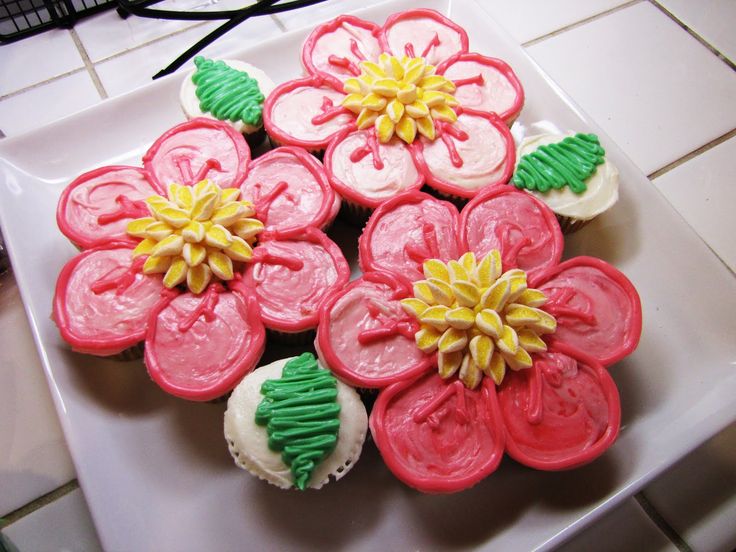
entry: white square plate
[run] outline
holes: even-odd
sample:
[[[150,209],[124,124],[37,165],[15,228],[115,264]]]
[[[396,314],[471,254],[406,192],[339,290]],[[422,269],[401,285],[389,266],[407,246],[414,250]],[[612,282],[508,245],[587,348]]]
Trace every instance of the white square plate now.
[[[0,142],[0,220],[40,353],[76,468],[103,545],[109,550],[308,549],[430,549],[463,548],[529,549],[557,544],[635,491],[686,453],[736,418],[736,280],[627,158],[527,56],[478,4],[471,1],[428,0],[425,4],[440,10],[468,30],[472,50],[504,59],[514,67],[526,89],[527,103],[513,131],[517,137],[542,130],[571,129],[596,132],[621,174],[621,201],[609,212],[567,240],[566,257],[583,254],[601,257],[624,271],[638,288],[644,307],[644,332],[637,352],[611,369],[622,399],[623,427],[619,440],[601,459],[581,469],[559,473],[534,472],[506,458],[497,472],[469,491],[450,496],[424,496],[400,484],[385,468],[373,444],[367,443],[361,460],[348,478],[317,492],[284,492],[265,484],[235,468],[222,436],[223,404],[193,404],[166,396],[150,381],[141,363],[121,363],[72,353],[62,341],[49,315],[57,273],[76,251],[55,227],[55,208],[60,191],[76,174],[111,162],[135,164],[153,139],[182,119],[176,95],[182,76],[175,75],[29,134]],[[233,55],[266,68],[277,83],[300,75],[299,48],[308,31],[302,29]],[[373,6],[358,15],[381,23],[388,14],[416,5],[412,0],[397,0]],[[355,245],[355,233],[337,224],[338,242]],[[269,356],[285,356],[286,350],[274,349]]]

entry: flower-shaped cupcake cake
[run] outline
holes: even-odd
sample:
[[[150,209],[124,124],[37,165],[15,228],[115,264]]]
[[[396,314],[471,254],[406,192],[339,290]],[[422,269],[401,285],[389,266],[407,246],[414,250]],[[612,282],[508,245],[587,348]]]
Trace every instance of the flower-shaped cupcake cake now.
[[[417,9],[390,16],[382,27],[352,16],[341,16],[314,29],[303,46],[302,60],[309,76],[279,85],[264,103],[264,124],[273,141],[325,152],[325,166],[331,182],[349,204],[371,210],[400,192],[419,189],[425,182],[445,195],[471,198],[484,186],[508,182],[513,170],[516,149],[508,127],[523,106],[523,89],[510,67],[502,61],[468,52],[468,37],[463,29],[433,10]]]
[[[213,400],[231,390],[258,362],[265,346],[265,329],[293,335],[317,327],[318,307],[326,292],[345,286],[350,270],[339,248],[322,231],[334,218],[340,206],[319,162],[300,149],[278,148],[253,161],[243,136],[224,123],[201,117],[176,126],[161,136],[143,157],[144,168],[105,167],[80,176],[65,189],[58,204],[57,221],[62,232],[84,251],[66,264],[58,278],[53,315],[63,337],[77,351],[103,356],[116,355],[145,341],[145,363],[152,378],[167,392],[191,400]]]
[[[561,230],[552,211],[535,197],[502,185],[484,190],[466,205],[460,216],[453,205],[419,192],[407,192],[383,204],[372,215],[360,239],[360,263],[365,275],[326,300],[321,308],[316,343],[322,362],[346,382],[360,387],[381,389],[369,420],[373,437],[390,470],[407,484],[425,492],[454,492],[475,484],[496,469],[505,451],[522,464],[547,471],[576,467],[601,455],[615,440],[621,423],[618,390],[605,369],[635,350],[641,331],[641,306],[635,289],[623,274],[598,258],[578,257],[560,263],[563,246]]]

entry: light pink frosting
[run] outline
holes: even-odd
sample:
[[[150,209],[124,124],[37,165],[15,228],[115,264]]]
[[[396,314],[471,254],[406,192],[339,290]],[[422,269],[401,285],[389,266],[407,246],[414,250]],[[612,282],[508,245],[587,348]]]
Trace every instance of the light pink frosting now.
[[[455,54],[467,50],[467,39],[455,29],[443,22],[428,16],[424,10],[413,10],[400,19],[395,20],[389,19],[384,28],[384,37],[391,52],[396,56],[424,57],[430,65],[436,65]],[[407,52],[406,45],[411,45],[414,55]],[[435,36],[440,44],[434,44]]]
[[[481,76],[483,84],[470,83],[459,86],[453,94],[463,107],[502,114],[513,108],[517,100],[517,91],[508,78],[495,67],[479,63],[475,61],[458,61],[449,66],[444,72],[444,76],[453,81]]]
[[[311,51],[311,59],[315,69],[333,75],[341,81],[356,75],[348,69],[329,62],[330,56],[336,56],[347,59],[356,66],[364,59],[375,61],[381,52],[381,48],[377,39],[371,30],[343,21],[332,31],[326,32],[317,38]],[[355,56],[354,49],[359,52],[359,56]],[[351,46],[354,41],[355,47]]]
[[[312,122],[314,118],[323,112],[323,106],[329,109],[339,107],[345,95],[325,86],[318,88],[311,86],[299,86],[278,96],[270,109],[271,123],[295,139],[310,142],[316,142],[323,141],[355,120],[355,116],[349,112],[341,113],[321,123]],[[324,101],[332,102],[329,108]]]

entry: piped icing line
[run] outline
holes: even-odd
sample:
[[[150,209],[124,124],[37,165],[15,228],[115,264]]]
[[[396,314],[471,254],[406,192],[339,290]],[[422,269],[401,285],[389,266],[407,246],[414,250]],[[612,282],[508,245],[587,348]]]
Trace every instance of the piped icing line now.
[[[181,184],[188,186],[192,186],[206,178],[210,172],[218,172],[222,170],[220,162],[214,158],[207,158],[195,171],[191,164],[190,160],[184,157],[179,157],[174,161],[182,176],[184,177]]]
[[[345,28],[346,24],[361,28],[369,31],[371,35],[377,39],[380,29],[378,25],[351,15],[342,15],[315,28],[306,39],[302,49],[301,57],[303,65],[309,74],[320,76],[331,86],[337,90],[342,90],[342,80],[324,71],[317,69],[312,58],[313,53],[319,40],[339,28]],[[360,61],[368,59],[366,55],[360,48],[356,40],[352,39],[350,43],[350,53]],[[351,65],[358,66],[345,56],[340,56],[333,54],[336,61],[335,65],[342,67]]]
[[[467,52],[454,55],[440,63],[437,67],[437,74],[444,75],[455,63],[464,62],[475,62],[482,66],[491,67],[500,73],[510,84],[516,94],[515,99],[509,108],[497,114],[510,126],[519,114],[524,104],[525,99],[525,95],[523,87],[517,76],[511,67],[501,59],[484,56],[478,53],[472,52]],[[452,79],[458,89],[464,86],[474,85],[479,86],[484,86],[483,78],[480,72],[472,77],[460,79]],[[465,105],[464,107],[484,111],[475,107]]]
[[[363,146],[355,149],[350,155],[350,160],[355,164],[366,156],[370,154],[372,157],[374,167],[376,170],[380,170],[384,168],[384,164],[380,154],[378,138],[377,140],[375,129],[371,129],[366,136],[366,144]]]
[[[211,322],[216,319],[215,310],[218,300],[218,294],[224,292],[225,288],[218,282],[208,286],[206,291],[201,296],[201,301],[195,310],[187,317],[182,320],[178,326],[178,330],[183,333],[189,331],[197,320],[202,316],[206,322]]]
[[[120,272],[114,269],[92,283],[90,287],[91,291],[98,295],[110,290],[115,290],[115,295],[120,295],[131,286],[134,281],[137,274],[141,274],[146,259],[142,257],[135,259],[127,270],[112,277],[112,272]]]
[[[131,200],[123,195],[119,195],[114,199],[118,207],[116,210],[97,216],[97,222],[101,226],[124,219],[131,219],[140,217],[148,214],[148,209],[144,201],[138,200]]]
[[[351,112],[347,109],[341,106],[335,106],[333,100],[327,97],[324,97],[321,107],[320,106],[321,113],[315,116],[311,119],[311,123],[315,125],[323,124],[333,119],[342,114],[350,114]]]

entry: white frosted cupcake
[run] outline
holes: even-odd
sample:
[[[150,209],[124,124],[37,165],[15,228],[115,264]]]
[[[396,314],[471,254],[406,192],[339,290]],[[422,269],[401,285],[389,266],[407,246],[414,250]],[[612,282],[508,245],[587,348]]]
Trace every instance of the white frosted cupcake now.
[[[227,122],[237,131],[244,134],[251,146],[257,145],[264,137],[262,114],[264,100],[275,87],[271,79],[261,70],[247,63],[237,60],[212,60],[198,55],[194,60],[196,67],[183,81],[180,91],[180,101],[185,115],[190,119],[204,116]]]
[[[616,167],[605,159],[605,150],[600,146],[597,136],[590,134],[568,134],[564,135],[544,134],[525,138],[517,149],[517,159],[515,171],[511,184],[532,194],[547,204],[557,216],[564,233],[574,232],[610,208],[618,201],[619,173]]]
[[[331,479],[337,480],[344,476],[358,460],[366,436],[368,421],[366,410],[356,391],[338,380],[318,363],[311,353],[305,353],[300,356],[280,360],[259,368],[247,375],[230,396],[224,420],[224,432],[230,451],[238,466],[280,488],[319,489]]]

